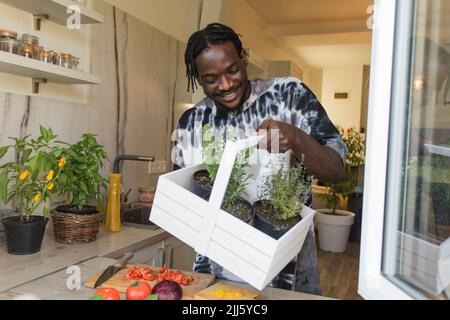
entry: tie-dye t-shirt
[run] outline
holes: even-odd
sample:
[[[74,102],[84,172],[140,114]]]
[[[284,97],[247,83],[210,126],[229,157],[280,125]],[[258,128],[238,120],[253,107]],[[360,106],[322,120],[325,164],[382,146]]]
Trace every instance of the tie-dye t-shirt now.
[[[226,110],[222,107],[217,107],[212,99],[206,97],[184,113],[179,120],[172,157],[175,169],[202,163],[202,129],[205,124],[210,124],[214,132],[225,132],[230,127],[235,128],[239,138],[249,137],[265,120],[274,120],[294,125],[313,137],[322,145],[325,145],[335,150],[345,162],[346,148],[337,130],[327,115],[324,109],[316,97],[306,85],[296,78],[286,77],[263,80],[259,79],[251,81],[251,95],[239,110]],[[310,232],[303,247],[309,252],[303,252],[302,265],[295,268],[298,279],[293,281],[301,282],[300,287],[303,286],[300,291],[319,294],[320,288],[317,271],[316,249],[313,232]],[[197,254],[194,271],[214,274],[219,277],[237,281],[241,280],[206,257]],[[296,278],[290,273],[282,275],[283,279]],[[297,257],[297,264],[301,262]]]

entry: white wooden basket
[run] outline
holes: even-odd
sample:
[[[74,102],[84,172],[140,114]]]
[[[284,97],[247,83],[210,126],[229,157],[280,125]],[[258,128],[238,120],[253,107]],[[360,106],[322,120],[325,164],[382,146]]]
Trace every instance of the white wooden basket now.
[[[193,193],[193,173],[204,168],[204,165],[197,165],[178,170],[161,176],[159,178],[151,213],[150,220],[185,243],[192,247],[199,253],[208,257],[257,289],[262,290],[300,251],[313,220],[315,211],[307,207],[302,210],[302,220],[277,240],[271,237],[233,216],[220,208],[237,153],[241,150],[257,145],[260,137],[253,137],[248,139],[232,142],[227,142],[210,198],[208,202]]]

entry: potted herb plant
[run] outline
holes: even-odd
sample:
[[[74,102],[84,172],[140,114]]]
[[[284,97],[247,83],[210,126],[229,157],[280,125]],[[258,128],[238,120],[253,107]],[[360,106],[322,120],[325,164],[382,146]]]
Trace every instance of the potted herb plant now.
[[[358,184],[358,166],[364,164],[364,141],[361,135],[352,128],[347,129],[346,133],[342,128],[338,128],[347,147],[348,151],[344,169],[345,173],[342,181],[338,183],[325,183],[326,192],[319,194],[319,197],[325,201],[325,208],[316,208],[316,215],[315,219],[319,235],[319,246],[323,251],[338,252],[344,252],[348,243],[351,227],[354,223],[355,217],[355,213],[347,211],[347,207],[348,199]]]
[[[282,236],[301,220],[301,211],[308,198],[310,187],[310,180],[305,171],[302,161],[299,165],[290,167],[287,171],[281,169],[273,175],[268,177],[266,184],[260,191],[259,200],[254,203],[255,210],[254,227],[267,234],[276,239],[278,239]]]
[[[55,141],[56,137],[51,128],[40,127],[40,136],[36,139],[31,139],[27,136],[23,138],[11,138],[16,142],[12,145],[0,147],[0,158],[6,155],[9,149],[14,151],[15,161],[7,162],[0,167],[0,195],[3,202],[7,205],[11,200],[15,200],[15,204],[18,215],[11,216],[1,220],[5,228],[7,251],[11,254],[22,255],[35,253],[40,251],[45,230],[48,219],[48,210],[45,203],[55,191],[65,163],[65,159],[62,155],[63,148],[60,142]],[[43,216],[33,214],[44,204],[42,210]]]
[[[248,201],[241,197],[244,192],[245,187],[250,177],[248,170],[248,163],[251,153],[251,149],[247,149],[238,153],[228,184],[222,203],[222,209],[230,213],[245,222],[250,222],[254,214],[253,207]],[[225,139],[220,135],[214,135],[209,123],[203,127],[203,153],[206,170],[199,170],[194,173],[194,193],[195,193],[208,201],[215,180],[225,145]],[[236,136],[231,130],[228,134],[228,139],[236,140]]]
[[[106,180],[100,173],[104,160],[107,159],[107,154],[102,145],[98,143],[94,135],[90,133],[85,133],[81,140],[65,149],[64,153],[67,162],[64,171],[61,175],[60,180],[60,194],[68,196],[68,204],[57,206],[51,213],[56,241],[64,243],[87,243],[95,240],[101,223],[104,217],[104,212],[99,212],[96,206],[92,205],[91,201],[102,196],[101,191],[107,188]]]

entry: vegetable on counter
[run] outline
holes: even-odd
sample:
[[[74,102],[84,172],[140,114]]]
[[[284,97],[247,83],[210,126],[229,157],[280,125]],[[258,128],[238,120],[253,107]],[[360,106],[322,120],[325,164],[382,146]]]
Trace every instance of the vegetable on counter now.
[[[151,281],[156,280],[160,281],[165,280],[171,280],[176,282],[182,285],[188,286],[193,282],[194,278],[190,276],[184,275],[181,271],[177,271],[169,270],[168,268],[164,267],[159,268],[157,276],[156,277],[152,269],[153,268],[148,267],[138,266],[131,267],[123,278],[125,280],[136,280],[134,281],[142,280]]]
[[[128,287],[126,291],[126,299],[129,300],[146,300],[152,293],[152,289],[150,285],[146,282],[141,281],[143,282],[135,282]]]
[[[157,299],[160,300],[181,300],[183,293],[183,292],[182,288],[180,284],[174,281],[170,280],[162,280],[153,287],[153,291],[152,292],[153,294],[157,294]]]
[[[101,288],[96,291],[94,296],[90,297],[90,300],[120,300],[120,295],[118,290],[114,288]]]

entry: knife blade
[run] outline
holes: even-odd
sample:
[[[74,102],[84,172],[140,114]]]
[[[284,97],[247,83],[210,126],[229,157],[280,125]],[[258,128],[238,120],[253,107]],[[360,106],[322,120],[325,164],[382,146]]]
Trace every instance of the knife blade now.
[[[100,276],[97,280],[94,285],[94,288],[96,288],[108,280],[115,274],[119,271],[124,268],[128,261],[133,257],[133,253],[131,252],[126,252],[119,262],[113,265],[108,266],[105,270]]]

